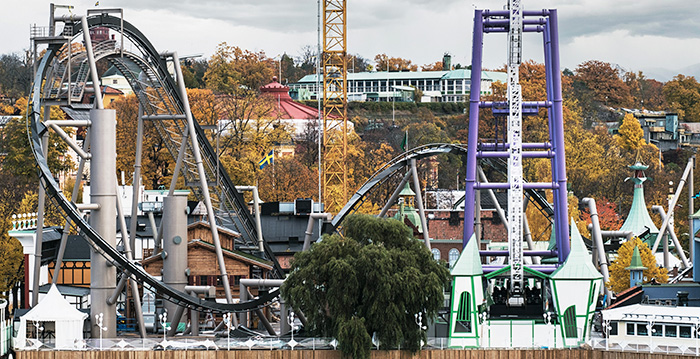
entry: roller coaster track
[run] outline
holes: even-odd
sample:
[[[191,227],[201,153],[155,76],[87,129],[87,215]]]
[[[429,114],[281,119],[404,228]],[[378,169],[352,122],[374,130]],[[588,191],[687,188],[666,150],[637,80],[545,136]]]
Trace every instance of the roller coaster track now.
[[[137,263],[129,260],[115,248],[108,244],[87,222],[75,204],[64,196],[48,166],[47,158],[43,155],[41,137],[48,128],[42,123],[40,114],[45,101],[53,104],[57,101],[82,97],[86,75],[80,69],[85,68],[85,55],[76,54],[72,62],[80,64],[78,72],[72,76],[66,76],[66,49],[54,44],[49,46],[38,66],[28,106],[29,141],[36,161],[41,182],[49,198],[60,207],[92,248],[111,263],[141,282],[149,285],[165,299],[187,308],[203,311],[224,312],[250,311],[262,307],[279,295],[279,290],[274,290],[251,301],[234,304],[223,304],[190,296],[167,285],[150,275]],[[94,46],[96,59],[105,58],[114,64],[127,78],[144,110],[144,115],[153,117],[153,123],[164,140],[172,156],[176,159],[182,142],[186,140],[185,132],[186,124],[183,114],[183,101],[172,78],[168,72],[166,63],[143,34],[131,24],[123,21],[124,36],[128,38],[141,54],[122,51],[115,46]],[[231,223],[235,223],[242,234],[242,242],[238,243],[240,249],[257,247],[257,234],[252,217],[242,196],[236,189],[225,170],[220,169],[217,177],[216,154],[199,124],[195,121],[195,130],[198,144],[201,149],[208,178],[219,178],[219,182],[214,185],[218,198],[213,198],[220,212],[228,216]],[[105,27],[120,31],[122,24],[120,19],[103,14],[87,18],[89,27]],[[186,183],[195,183],[196,170],[192,156],[191,144],[187,144],[182,173]],[[264,242],[264,257],[273,263],[272,275],[281,279],[283,272],[270,247]],[[73,30],[63,32],[75,35],[83,34],[79,22],[65,25]],[[80,88],[74,88],[68,93],[66,82],[78,80]],[[201,198],[201,188],[193,187],[193,192]],[[134,63],[140,69],[139,73],[129,70]]]
[[[332,224],[334,228],[338,228],[346,217],[356,211],[365,201],[371,190],[385,182],[397,172],[409,166],[410,160],[413,159],[419,160],[425,158],[449,153],[457,155],[466,156],[467,152],[467,148],[454,144],[439,143],[437,144],[430,144],[418,147],[404,153],[392,159],[375,172],[353,195],[350,200],[333,219]],[[541,193],[533,189],[527,189],[526,192],[531,203],[535,204],[538,209],[548,218],[552,217],[554,212],[552,206]],[[482,162],[488,165],[496,171],[505,175],[507,171],[507,167],[503,164],[496,161],[489,160]]]

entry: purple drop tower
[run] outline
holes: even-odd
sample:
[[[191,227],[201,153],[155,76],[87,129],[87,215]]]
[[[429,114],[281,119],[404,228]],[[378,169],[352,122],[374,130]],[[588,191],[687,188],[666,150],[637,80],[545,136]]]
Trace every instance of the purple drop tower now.
[[[547,109],[549,133],[548,143],[522,143],[522,158],[550,158],[552,181],[545,183],[524,183],[524,189],[551,189],[553,193],[554,210],[553,219],[556,242],[556,249],[559,265],[566,260],[570,250],[567,199],[567,185],[562,105],[562,99],[557,17],[557,11],[553,9],[536,11],[522,11],[522,33],[542,33],[544,46],[544,59],[546,75],[546,100],[535,102],[522,101],[522,115],[535,114],[539,108]],[[477,190],[484,189],[509,188],[510,183],[479,183],[476,178],[479,158],[508,157],[509,143],[504,139],[481,139],[479,132],[479,108],[490,108],[496,116],[500,110],[509,106],[507,102],[485,102],[480,100],[481,86],[483,39],[485,33],[508,33],[510,12],[506,10],[476,10],[474,18],[472,57],[468,144],[466,171],[466,182],[463,247],[475,233],[475,194]]]

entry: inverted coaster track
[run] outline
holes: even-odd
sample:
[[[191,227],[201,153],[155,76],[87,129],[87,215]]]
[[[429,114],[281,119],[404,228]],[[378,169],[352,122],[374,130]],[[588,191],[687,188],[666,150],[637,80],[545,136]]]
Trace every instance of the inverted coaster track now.
[[[86,52],[73,49],[69,50],[67,43],[74,47],[71,40],[82,33],[81,23],[77,22],[67,22],[60,37],[65,41],[51,43],[38,64],[28,108],[29,140],[37,163],[40,179],[47,194],[64,212],[66,216],[79,230],[81,234],[92,247],[112,264],[137,280],[150,286],[165,299],[187,308],[203,311],[226,312],[250,311],[265,305],[279,294],[277,289],[248,302],[233,304],[223,304],[194,297],[174,289],[148,274],[139,264],[129,260],[124,254],[110,245],[93,229],[75,204],[63,195],[48,165],[47,158],[43,155],[41,138],[47,129],[40,116],[44,106],[56,104],[66,105],[83,97],[89,73]],[[129,82],[136,95],[143,110],[143,115],[152,121],[174,159],[180,152],[184,155],[181,172],[187,184],[195,184],[198,177],[193,157],[192,144],[187,141],[187,123],[183,112],[184,104],[173,78],[169,74],[166,62],[142,33],[131,24],[116,17],[103,14],[88,17],[89,28],[105,27],[118,32],[123,31],[124,37],[130,41],[130,49],[125,51],[123,42],[119,47],[114,40],[94,44],[95,60],[106,59],[119,69]],[[214,183],[212,201],[222,216],[218,221],[234,223],[243,236],[235,246],[242,249],[259,247],[257,233],[252,217],[242,196],[236,189],[226,171],[216,165],[217,161],[216,154],[196,120],[194,126],[198,145],[201,151],[207,178],[219,178],[218,182]],[[264,259],[271,261],[273,265],[272,275],[281,279],[283,272],[270,247],[264,242]],[[192,190],[201,200],[202,189],[192,185]]]

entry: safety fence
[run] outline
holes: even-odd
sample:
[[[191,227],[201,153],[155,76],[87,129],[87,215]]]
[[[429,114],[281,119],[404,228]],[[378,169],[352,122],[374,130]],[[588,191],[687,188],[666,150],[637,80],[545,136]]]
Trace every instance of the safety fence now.
[[[604,338],[594,338],[589,341],[591,348],[598,350],[624,352],[647,353],[651,353],[672,355],[695,356],[700,356],[700,341],[692,339],[688,341],[695,341],[695,345],[671,345],[668,341],[660,340],[653,341],[652,336],[648,343],[638,342],[629,342],[613,340],[609,340]]]
[[[41,351],[21,351],[17,353],[17,359],[163,359],[341,359],[341,352],[334,350],[239,350],[225,351],[219,350],[157,351]],[[522,350],[514,349],[488,350],[476,349],[468,350],[461,349],[457,350],[423,350],[414,354],[407,351],[391,350],[372,350],[370,359],[680,359],[688,357],[677,355],[621,352],[582,349],[544,349]]]

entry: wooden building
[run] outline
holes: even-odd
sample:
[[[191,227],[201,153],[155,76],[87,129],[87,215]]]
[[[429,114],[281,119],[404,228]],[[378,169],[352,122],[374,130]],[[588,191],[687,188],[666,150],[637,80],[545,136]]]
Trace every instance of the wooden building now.
[[[224,298],[225,294],[216,255],[215,247],[211,238],[208,222],[196,222],[188,226],[188,265],[189,271],[188,284],[193,285],[213,285],[217,287],[216,294],[217,298]],[[234,249],[235,239],[241,235],[233,231],[218,227],[226,269],[233,297],[238,297],[240,279],[251,278],[267,278],[269,272],[272,268],[272,263]],[[142,266],[152,276],[162,276],[163,261],[161,256],[156,255],[142,260]]]

